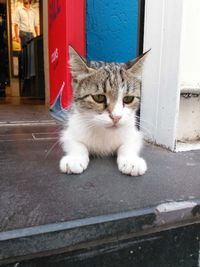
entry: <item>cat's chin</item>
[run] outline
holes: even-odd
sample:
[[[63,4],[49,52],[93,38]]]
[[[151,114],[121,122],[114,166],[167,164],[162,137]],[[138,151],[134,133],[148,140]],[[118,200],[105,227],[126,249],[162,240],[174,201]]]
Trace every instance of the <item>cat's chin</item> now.
[[[117,124],[118,125],[113,124],[111,125],[105,126],[106,129],[110,129],[115,130],[121,128],[121,125]]]

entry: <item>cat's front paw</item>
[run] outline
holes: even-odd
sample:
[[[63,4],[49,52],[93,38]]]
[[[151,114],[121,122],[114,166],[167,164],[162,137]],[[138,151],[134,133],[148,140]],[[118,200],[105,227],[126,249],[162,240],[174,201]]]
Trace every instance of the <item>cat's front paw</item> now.
[[[143,175],[146,171],[147,169],[147,165],[144,159],[140,157],[136,156],[134,157],[118,157],[117,161],[119,170],[123,173],[128,175],[135,176]]]
[[[89,158],[87,157],[76,157],[68,155],[67,156],[63,156],[60,161],[60,168],[61,172],[71,174],[79,174],[83,172],[87,167],[89,163]]]

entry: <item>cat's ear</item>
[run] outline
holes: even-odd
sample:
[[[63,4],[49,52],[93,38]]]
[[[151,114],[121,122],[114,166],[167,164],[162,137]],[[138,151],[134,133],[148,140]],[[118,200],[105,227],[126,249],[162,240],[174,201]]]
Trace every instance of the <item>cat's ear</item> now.
[[[142,71],[146,57],[147,57],[151,49],[147,51],[135,59],[126,63],[126,65],[127,73],[140,80],[141,80],[142,72]]]
[[[69,47],[69,61],[71,68],[72,77],[78,79],[79,79],[83,78],[89,74],[91,74],[96,71],[95,70],[91,68],[87,65],[86,59],[81,56],[77,53],[75,49],[70,46]]]

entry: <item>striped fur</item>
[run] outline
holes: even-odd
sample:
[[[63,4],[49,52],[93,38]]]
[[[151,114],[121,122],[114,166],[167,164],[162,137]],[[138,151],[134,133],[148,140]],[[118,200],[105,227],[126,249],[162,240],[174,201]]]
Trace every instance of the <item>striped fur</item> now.
[[[135,96],[135,101],[128,107],[136,109],[139,107],[140,91],[140,79],[143,60],[144,62],[145,55],[136,60],[125,63],[111,63],[91,61],[92,62],[86,62],[86,60],[79,56],[77,52],[72,48],[70,48],[70,63],[72,71],[72,85],[73,89],[74,103],[76,103],[76,106],[82,109],[92,109],[98,112],[102,112],[106,110],[110,113],[112,110],[116,102],[119,88],[123,88],[123,96],[130,95]],[[101,106],[92,100],[90,96],[96,94],[105,94],[109,104],[105,105],[102,104]]]
[[[134,176],[144,174],[147,168],[146,163],[139,155],[142,145],[142,136],[135,124],[136,124],[136,111],[139,107],[140,93],[140,81],[143,63],[147,53],[134,60],[127,63],[109,63],[92,61],[88,62],[83,58],[71,47],[69,49],[72,78],[73,96],[73,102],[70,111],[69,119],[65,130],[63,130],[60,138],[64,152],[67,154],[60,160],[60,168],[63,173],[81,173],[87,168],[89,161],[89,154],[106,155],[117,153],[117,162],[119,170],[123,173]]]

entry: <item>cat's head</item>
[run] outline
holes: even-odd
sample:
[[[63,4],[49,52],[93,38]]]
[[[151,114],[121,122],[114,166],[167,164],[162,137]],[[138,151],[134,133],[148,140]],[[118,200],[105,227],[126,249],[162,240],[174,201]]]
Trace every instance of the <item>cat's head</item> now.
[[[116,63],[94,62],[96,61],[87,62],[85,58],[81,57],[71,46],[69,47],[70,63],[72,76],[73,98],[73,102],[77,110],[86,118],[90,120],[90,122],[97,126],[101,126],[107,128],[116,128],[124,125],[128,123],[134,122],[135,113],[139,106],[140,94],[140,83],[143,64],[147,54],[147,52],[134,60],[126,63]]]

